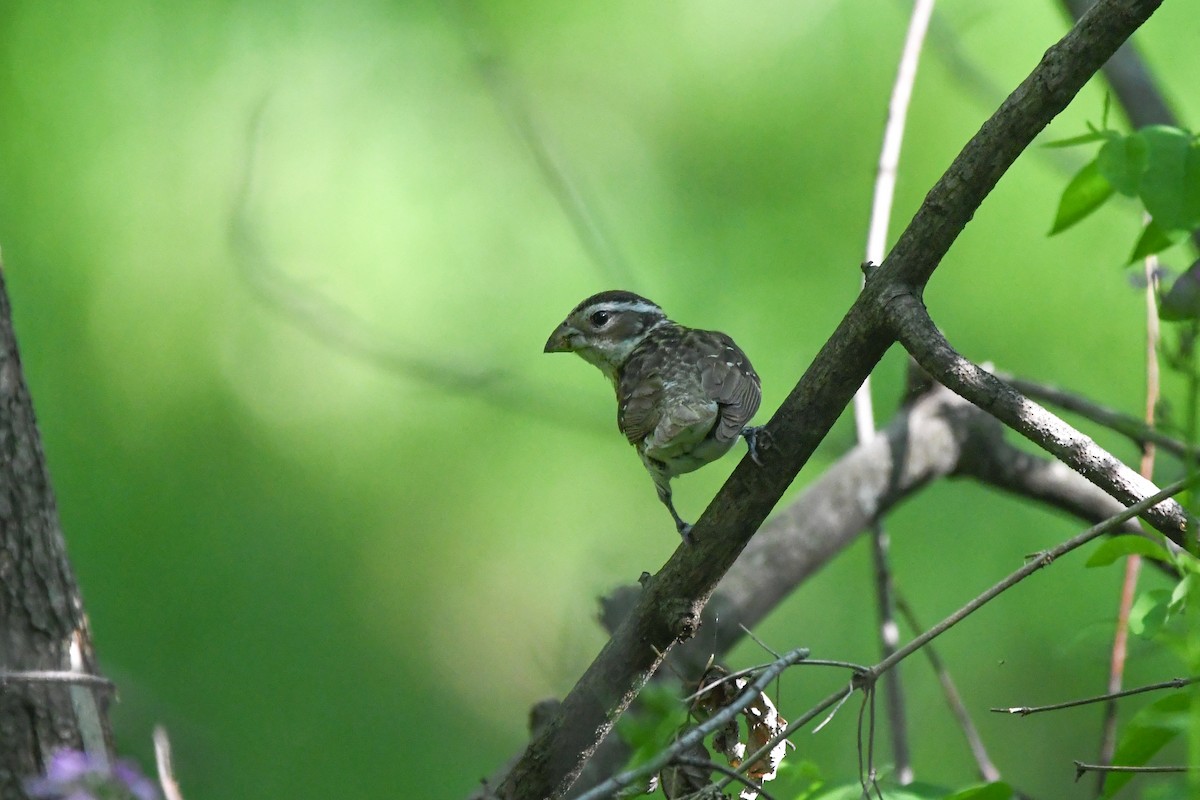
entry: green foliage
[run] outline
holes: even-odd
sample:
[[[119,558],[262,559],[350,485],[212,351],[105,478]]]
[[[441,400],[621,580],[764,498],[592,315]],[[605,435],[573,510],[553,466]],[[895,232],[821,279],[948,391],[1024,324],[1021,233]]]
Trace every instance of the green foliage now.
[[[1200,261],[1196,261],[1190,268],[1177,278],[1160,300],[1159,309],[1160,318],[1167,321],[1194,320],[1200,318]],[[1152,223],[1146,230],[1155,227]]]
[[[671,743],[687,718],[687,710],[680,700],[678,685],[664,682],[649,683],[639,695],[639,712],[622,715],[617,722],[616,731],[632,752],[625,768],[634,768],[649,761]]]
[[[945,800],[1009,800],[1013,795],[1012,787],[1003,782],[995,782],[966,789],[946,797]]]
[[[1138,636],[1149,638],[1156,636],[1161,630],[1167,621],[1171,592],[1164,589],[1153,589],[1140,594],[1131,608],[1129,623],[1131,632]]]
[[[1175,244],[1180,236],[1179,232],[1173,232],[1165,229],[1152,219],[1143,228],[1130,256],[1130,263],[1162,251]]]
[[[1111,135],[1101,148],[1097,157],[1093,162],[1115,190],[1129,197],[1136,196],[1147,165],[1147,147],[1143,137],[1137,134],[1126,137]]]
[[[916,782],[901,787],[886,781],[881,781],[866,794],[872,797],[881,796],[886,800],[1009,800],[1012,796],[1012,789],[1007,784],[1000,782],[971,787],[966,789],[954,791],[932,784]],[[827,788],[823,791],[799,795],[786,795],[795,800],[860,800],[864,795],[863,786],[858,783],[849,783]]]
[[[1051,143],[1058,147],[1073,147],[1103,142],[1096,156],[1079,171],[1063,190],[1051,234],[1062,232],[1090,215],[1116,193],[1139,200],[1152,221],[1142,231],[1133,249],[1130,261],[1161,251],[1173,244],[1180,234],[1200,226],[1200,145],[1195,134],[1182,129],[1159,125],[1147,127],[1125,136],[1110,130],[1095,130],[1083,135]]]
[[[1191,691],[1182,691],[1165,696],[1143,708],[1123,727],[1112,763],[1131,766],[1143,766],[1169,742],[1187,730],[1189,713],[1195,698]],[[1103,796],[1107,799],[1114,796],[1135,776],[1129,773],[1112,773],[1106,778]]]
[[[1133,554],[1150,557],[1173,565],[1181,576],[1171,588],[1155,588],[1142,592],[1135,600],[1129,617],[1129,630],[1152,647],[1176,657],[1184,674],[1193,675],[1200,673],[1200,628],[1197,624],[1197,611],[1200,607],[1200,562],[1188,552],[1171,551],[1143,536],[1118,536],[1102,544],[1088,561],[1088,567],[1105,566]],[[1185,733],[1194,740],[1200,735],[1200,729],[1192,726],[1197,707],[1195,685],[1189,685],[1166,690],[1171,692],[1143,707],[1122,727],[1112,763],[1124,766],[1144,766],[1168,744]],[[1112,798],[1136,776],[1130,773],[1108,773],[1104,783],[1103,797]],[[1155,781],[1143,779],[1150,785]]]
[[[1132,135],[1129,139],[1140,140],[1144,144],[1126,151],[1144,150],[1144,155],[1127,163],[1124,167],[1133,177],[1131,196],[1135,193],[1143,200],[1147,212],[1163,229],[1187,231],[1200,226],[1200,143],[1191,132],[1164,126],[1152,126]]]
[[[828,787],[820,768],[814,761],[796,758],[784,758],[778,770],[776,782],[770,789],[773,796],[790,800],[816,800]]]
[[[1112,537],[1104,541],[1088,559],[1085,566],[1090,567],[1107,566],[1128,555],[1137,554],[1168,563],[1173,560],[1165,547],[1149,538],[1138,535],[1121,535]]]
[[[1136,635],[1176,647],[1182,652],[1187,652],[1190,637],[1196,633],[1187,626],[1191,619],[1185,614],[1196,602],[1200,594],[1196,591],[1200,582],[1200,569],[1195,558],[1185,553],[1168,556],[1167,560],[1179,569],[1182,576],[1171,589],[1156,588],[1145,591],[1137,597],[1131,610],[1130,629]]]
[[[1062,195],[1051,233],[1053,235],[1069,228],[1085,218],[1101,206],[1112,196],[1114,188],[1110,182],[1102,173],[1096,161],[1092,161],[1087,164],[1071,179]]]

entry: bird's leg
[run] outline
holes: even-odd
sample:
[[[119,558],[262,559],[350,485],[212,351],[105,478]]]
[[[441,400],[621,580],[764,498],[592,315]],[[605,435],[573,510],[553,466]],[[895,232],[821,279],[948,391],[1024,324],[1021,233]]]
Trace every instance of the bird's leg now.
[[[753,462],[759,466],[764,466],[759,455],[759,445],[761,441],[763,451],[771,446],[771,435],[765,430],[765,426],[749,426],[742,429],[740,435],[746,440],[749,454]]]
[[[659,480],[655,475],[655,484],[659,499],[667,508],[674,520],[678,532],[686,545],[694,544],[691,534],[693,526],[682,519],[674,508],[671,491],[669,485],[669,479]]]

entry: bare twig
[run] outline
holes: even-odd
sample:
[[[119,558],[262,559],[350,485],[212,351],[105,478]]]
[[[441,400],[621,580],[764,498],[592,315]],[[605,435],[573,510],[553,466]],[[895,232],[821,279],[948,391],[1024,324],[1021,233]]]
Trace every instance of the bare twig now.
[[[43,670],[39,671],[0,671],[0,690],[7,683],[54,683],[87,685],[110,690],[115,690],[115,684],[109,679],[99,675],[69,671]]]
[[[895,590],[889,555],[890,538],[882,522],[876,521],[870,527],[870,538],[879,631],[881,657],[885,658],[894,653],[899,645],[899,630],[895,618]],[[914,775],[908,743],[904,696],[899,669],[888,672],[883,680],[884,707],[888,718],[896,780],[899,785],[907,785],[912,782]]]
[[[994,712],[1022,716],[1077,707],[1102,702],[1106,702],[1143,693],[1166,689],[1181,688],[1195,683],[1200,682],[1200,676],[1190,678],[1178,678],[1134,688],[1076,700],[1039,706],[999,707],[989,709]]]
[[[857,723],[856,753],[858,758],[858,768],[860,785],[863,791],[863,795],[869,798],[871,789],[875,787],[878,794],[877,780],[874,765],[874,756],[875,700],[877,693],[876,683],[872,682],[862,687],[864,691],[863,701],[860,705]],[[867,721],[866,752],[864,755],[863,740],[864,717]]]
[[[773,796],[764,789],[762,784],[740,773],[728,766],[715,761],[681,756],[675,759],[673,763],[688,766],[698,767],[719,772],[738,782],[743,784],[756,793],[767,800],[774,800]]]
[[[771,665],[767,663],[746,668],[723,675],[719,678],[700,686],[695,692],[682,698],[681,702],[688,704],[724,684],[746,676],[758,673],[762,670],[767,668]],[[776,658],[780,658],[781,654],[775,654]]]
[[[1182,773],[1194,771],[1200,768],[1180,765],[1176,766],[1169,765],[1165,766],[1129,766],[1094,764],[1090,764],[1083,762],[1075,761],[1076,775],[1076,781],[1089,771],[1104,773],[1148,773],[1152,774],[1171,773]]]
[[[184,800],[174,773],[169,736],[164,726],[156,725],[153,731],[153,739],[158,777],[166,800]]]
[[[789,727],[795,730],[805,724],[818,714],[833,706],[827,716],[813,728],[812,734],[818,733],[831,722],[843,706],[853,694],[857,686],[852,682],[845,687],[826,697],[803,716],[793,722]]]

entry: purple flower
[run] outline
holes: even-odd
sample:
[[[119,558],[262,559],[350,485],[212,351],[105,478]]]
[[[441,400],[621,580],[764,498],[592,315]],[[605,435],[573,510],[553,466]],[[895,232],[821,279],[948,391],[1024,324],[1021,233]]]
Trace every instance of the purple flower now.
[[[54,753],[46,772],[46,779],[50,781],[66,783],[80,779],[93,770],[93,768],[87,755],[80,751],[63,749]]]
[[[144,776],[134,762],[127,760],[121,760],[114,765],[112,773],[114,777],[122,783],[136,800],[158,800],[159,796],[157,785]]]
[[[159,796],[156,786],[142,774],[136,765],[128,761],[120,761],[110,767],[107,763],[93,760],[83,752],[71,750],[60,750],[53,755],[44,775],[26,781],[25,790],[31,800],[158,800]]]

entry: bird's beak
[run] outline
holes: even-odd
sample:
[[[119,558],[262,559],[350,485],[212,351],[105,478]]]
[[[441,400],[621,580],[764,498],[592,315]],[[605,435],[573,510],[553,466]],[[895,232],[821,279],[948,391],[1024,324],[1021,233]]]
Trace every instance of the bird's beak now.
[[[580,334],[577,330],[564,322],[557,327],[548,339],[544,349],[544,353],[565,352],[571,352],[575,350],[572,340]]]

